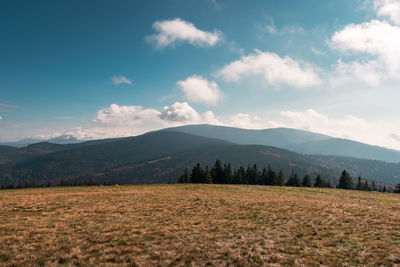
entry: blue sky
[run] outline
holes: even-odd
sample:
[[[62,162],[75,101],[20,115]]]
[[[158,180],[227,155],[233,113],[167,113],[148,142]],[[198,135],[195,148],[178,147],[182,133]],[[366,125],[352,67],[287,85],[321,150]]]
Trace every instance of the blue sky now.
[[[221,0],[151,1],[6,1],[0,2],[0,141],[34,137],[46,138],[64,134],[86,139],[133,135],[169,126],[198,123],[208,123],[248,128],[293,127],[384,146],[400,149],[399,97],[400,59],[400,0],[353,0],[325,1],[315,0],[225,1]]]

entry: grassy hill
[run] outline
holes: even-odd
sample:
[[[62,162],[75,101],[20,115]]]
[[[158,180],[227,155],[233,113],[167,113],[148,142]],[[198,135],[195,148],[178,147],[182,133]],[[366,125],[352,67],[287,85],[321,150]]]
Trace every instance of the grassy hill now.
[[[340,266],[394,266],[400,263],[400,195],[384,193],[322,189],[254,186],[190,185],[154,185],[150,186],[75,187],[10,190],[0,191],[0,266],[36,266],[49,265],[91,266],[108,265],[131,266],[208,265],[263,266],[267,265]]]

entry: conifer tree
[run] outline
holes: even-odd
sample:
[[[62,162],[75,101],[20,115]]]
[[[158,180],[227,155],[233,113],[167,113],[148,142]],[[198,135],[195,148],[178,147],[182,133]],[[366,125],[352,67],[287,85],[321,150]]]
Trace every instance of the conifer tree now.
[[[264,185],[268,185],[268,179],[267,181],[268,177],[268,174],[266,168],[264,167],[262,171],[261,178],[261,184]]]
[[[188,169],[189,168],[185,168],[184,171],[183,175],[181,175],[178,179],[178,183],[190,183],[190,177]]]
[[[304,177],[303,181],[302,182],[302,186],[307,187],[312,187],[312,185],[311,181],[310,176],[306,174]]]
[[[291,186],[300,187],[301,185],[300,181],[298,177],[297,173],[293,172],[295,171],[293,169],[292,172],[286,184],[287,186]]]
[[[324,187],[324,183],[321,177],[320,178],[320,174],[318,174],[314,184],[314,187]]]
[[[277,180],[275,181],[275,185],[280,186],[284,186],[285,184],[285,178],[283,173],[282,170],[280,170],[277,176]]]
[[[223,182],[224,178],[224,170],[222,166],[221,162],[218,158],[215,163],[214,167],[211,172],[212,176],[212,181],[216,184],[221,184]]]
[[[276,174],[272,169],[270,166],[271,165],[268,165],[267,178],[267,185],[275,185],[276,175]]]
[[[204,175],[204,182],[207,183],[211,184],[212,182],[212,178],[211,173],[208,166],[206,164]]]
[[[348,172],[345,170],[343,170],[342,174],[339,181],[339,186],[338,184],[337,188],[344,189],[353,189],[353,184],[352,179]]]
[[[195,167],[192,169],[192,173],[190,178],[192,183],[203,183],[205,181],[204,177],[204,173],[200,164],[201,163],[197,163]]]
[[[226,165],[225,163],[224,170],[224,179],[223,183],[231,183],[232,177],[232,171],[231,164],[229,163]]]
[[[248,184],[246,185],[250,184],[251,171],[250,166],[249,164],[248,164],[244,178],[244,184]]]

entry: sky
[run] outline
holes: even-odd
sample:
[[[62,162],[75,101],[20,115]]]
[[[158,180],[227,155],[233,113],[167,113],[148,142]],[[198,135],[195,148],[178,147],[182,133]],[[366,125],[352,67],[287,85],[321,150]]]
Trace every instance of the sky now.
[[[153,130],[180,125],[204,123],[254,129],[287,127],[306,130],[400,150],[400,0],[266,0],[262,1],[216,0],[113,1],[103,0],[37,1],[0,1],[0,122],[0,142],[29,138],[46,139],[62,135],[72,136],[81,140],[136,135]]]

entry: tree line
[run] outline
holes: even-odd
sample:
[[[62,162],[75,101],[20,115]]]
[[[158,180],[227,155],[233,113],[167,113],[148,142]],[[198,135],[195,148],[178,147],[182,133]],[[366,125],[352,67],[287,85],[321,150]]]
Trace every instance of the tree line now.
[[[210,169],[208,166],[202,167],[200,163],[197,163],[192,169],[190,174],[188,168],[185,168],[183,173],[177,180],[178,183],[203,183],[226,184],[237,184],[260,185],[284,186],[325,187],[331,187],[330,183],[321,178],[319,173],[313,186],[310,175],[305,175],[301,180],[296,172],[292,171],[287,180],[282,170],[276,171],[269,166],[260,170],[255,163],[253,166],[248,165],[246,169],[242,166],[235,170],[233,170],[230,163],[222,164],[220,160],[216,160],[214,167]]]
[[[189,168],[185,168],[182,175],[177,180],[178,183],[233,184],[259,185],[282,186],[309,187],[330,188],[334,187],[318,174],[313,185],[310,175],[307,174],[301,179],[293,169],[287,179],[286,178],[282,170],[274,171],[269,164],[267,168],[259,169],[255,163],[253,166],[248,165],[247,168],[241,166],[237,169],[233,170],[230,163],[222,164],[220,160],[217,159],[214,165],[211,169],[206,165],[204,168],[199,162],[189,172]],[[370,185],[367,180],[364,180],[360,177],[358,177],[356,186],[354,186],[353,179],[345,169],[339,179],[339,184],[335,187],[341,189],[388,192],[390,190],[384,185],[383,187],[379,185],[373,180]],[[396,193],[400,193],[400,183],[393,192]]]

